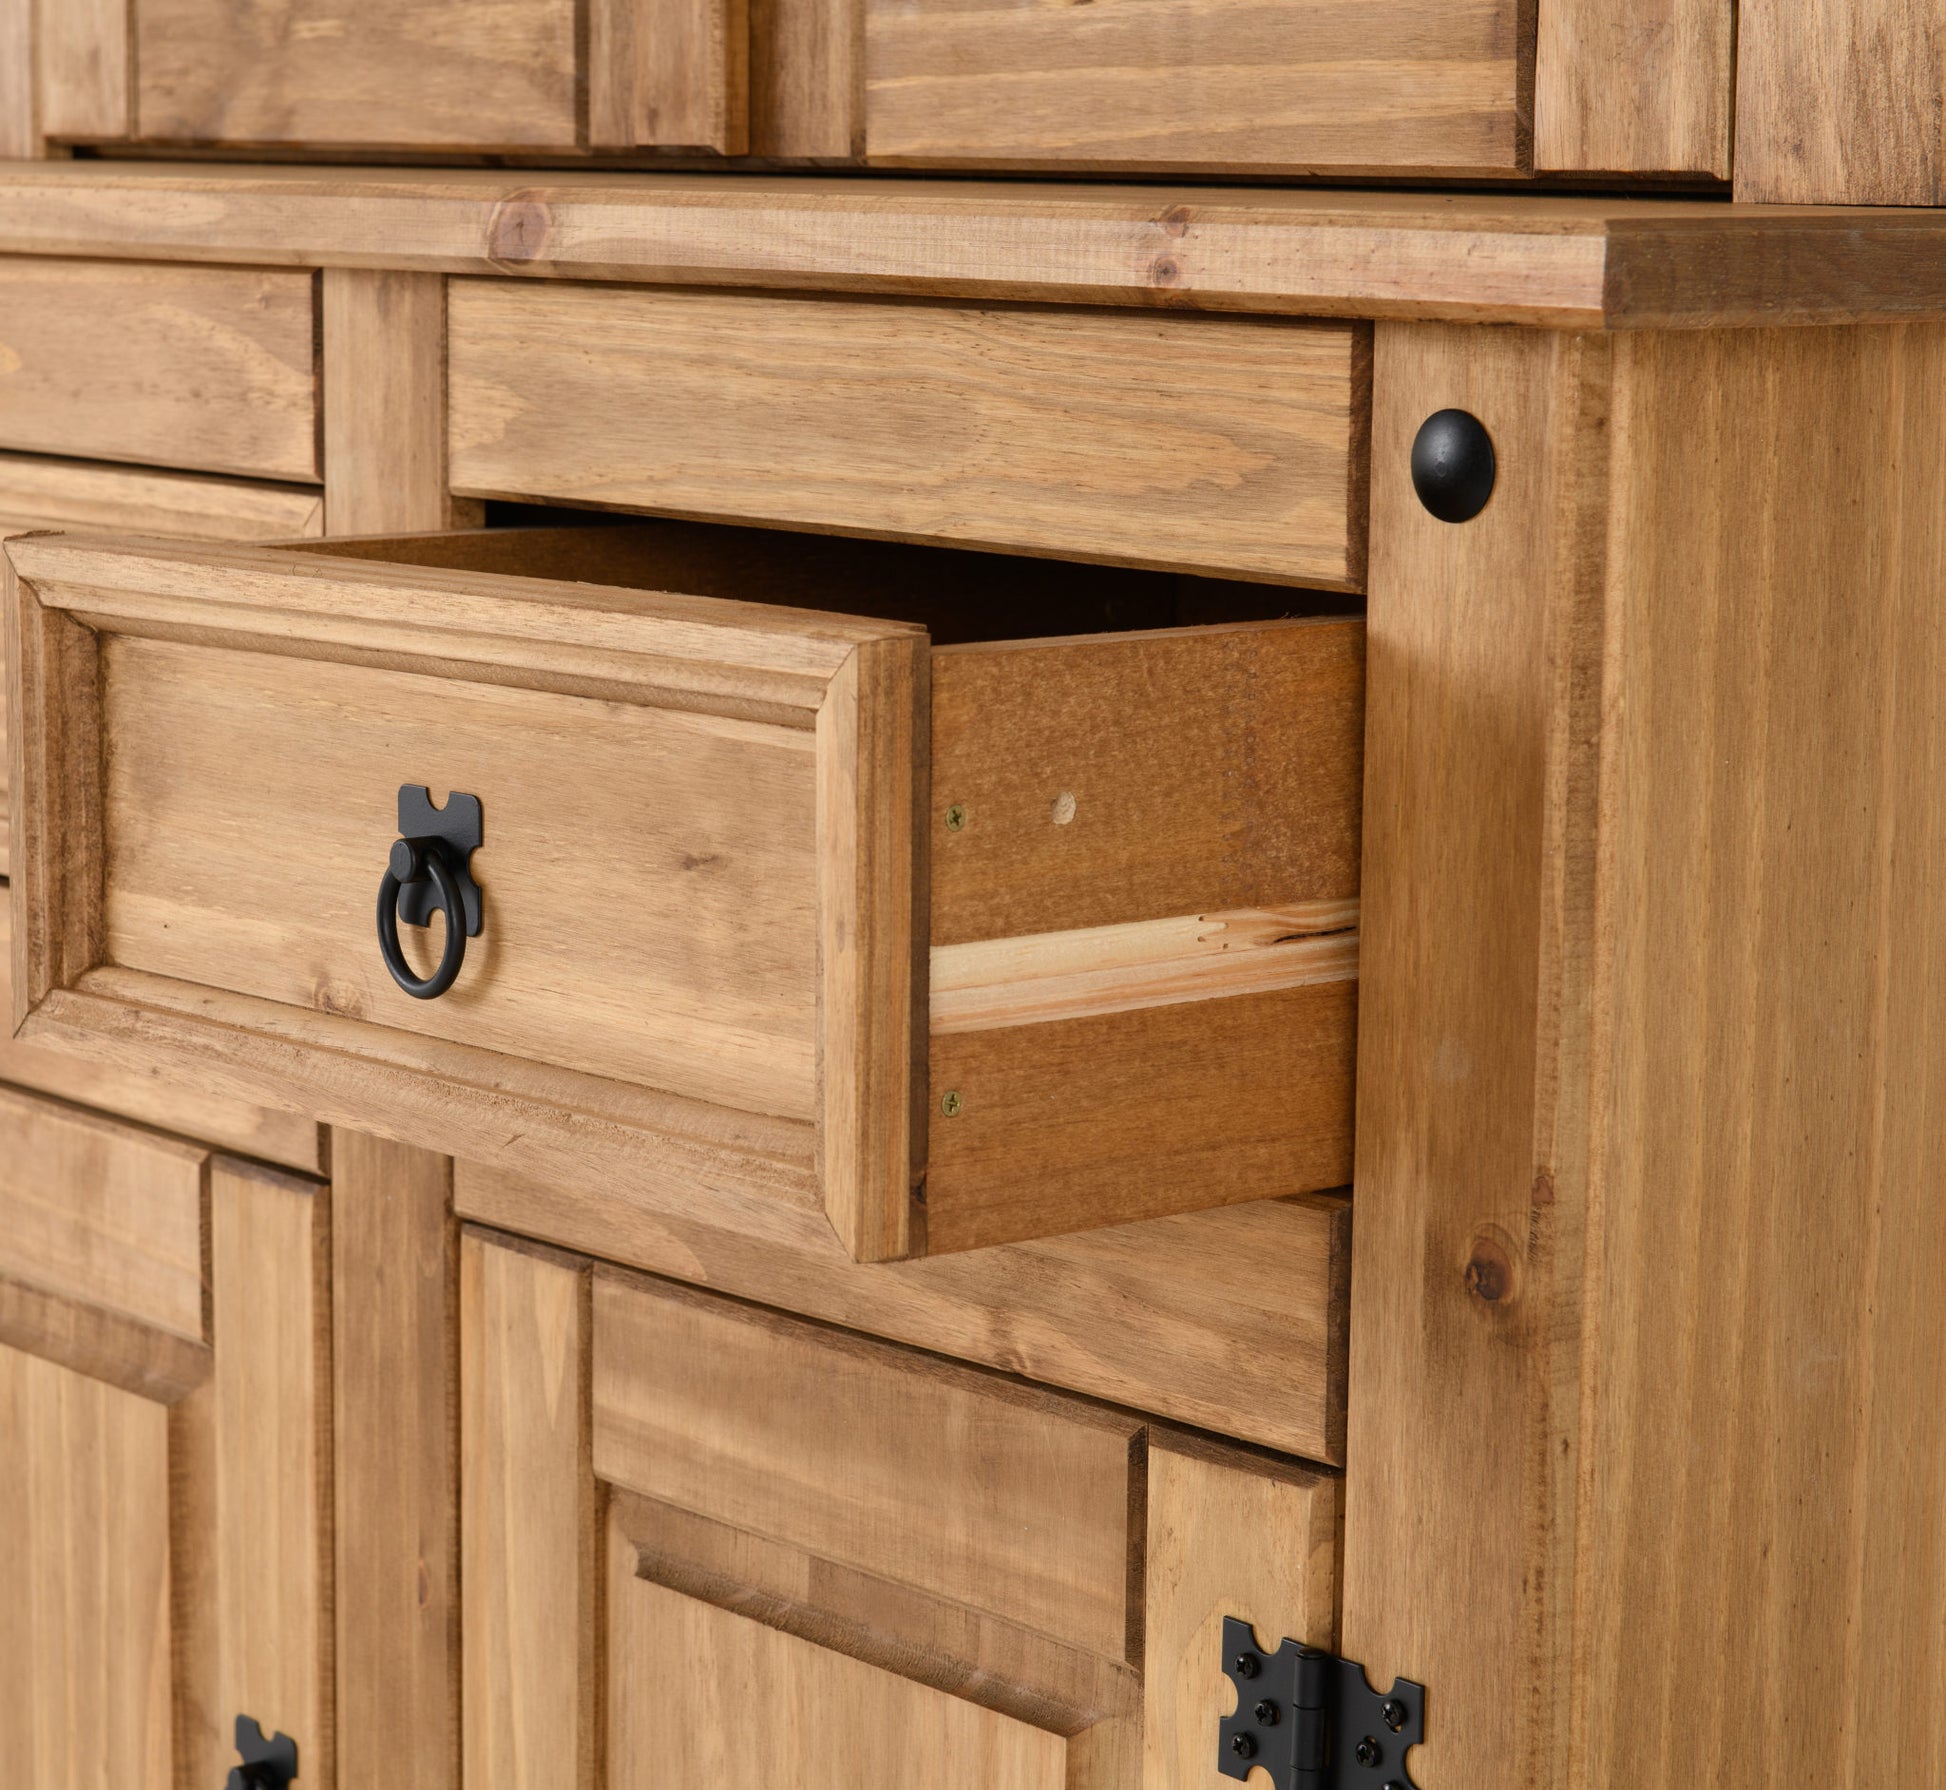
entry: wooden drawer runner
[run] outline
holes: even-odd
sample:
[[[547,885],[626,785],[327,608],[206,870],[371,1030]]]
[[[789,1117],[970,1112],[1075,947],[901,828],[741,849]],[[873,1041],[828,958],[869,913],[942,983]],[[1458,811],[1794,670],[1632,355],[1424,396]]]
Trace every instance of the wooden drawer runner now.
[[[525,498],[969,545],[1349,590],[1362,588],[1369,338],[1360,326],[1252,319],[898,303],[464,279],[450,282],[451,469],[455,489],[474,496]]]
[[[147,463],[272,479],[311,481],[318,477],[317,440],[315,276],[307,272],[0,257],[0,448]]]
[[[973,635],[1025,590],[1043,625],[1100,625],[1109,613],[1176,611],[1175,580],[830,542],[668,523],[359,543],[359,557],[37,537],[17,541],[25,798],[17,822],[15,1009],[27,1037],[87,1035],[138,1062],[185,1059],[229,1093],[296,1103],[324,1118],[557,1179],[603,1173],[679,1208],[715,1198],[822,1211],[861,1260],[967,1248],[1344,1184],[1349,1179],[1363,627],[1351,620],[1255,620],[938,646],[902,609]],[[372,918],[404,784],[481,798],[486,927],[449,995],[411,1000],[383,972]],[[876,609],[877,617],[735,600],[738,591]]]
[[[323,498],[317,490],[0,453],[0,541],[18,532],[41,529],[96,528],[194,539],[273,540],[323,534]],[[7,822],[9,779],[4,700],[0,700],[0,875],[6,874],[9,846]],[[0,637],[0,697],[5,689],[4,637]]]
[[[655,1788],[752,1776],[825,1790],[898,1790],[918,1782],[948,1790],[1131,1790],[1204,1781],[1230,1697],[1217,1655],[1225,1614],[1317,1644],[1333,1635],[1339,1481],[1293,1461],[1214,1445],[1122,1411],[470,1231],[462,1241],[461,1316],[465,1765],[468,1781],[527,1781],[541,1760],[595,1760],[607,1783]],[[761,1721],[741,1687],[763,1686]]]

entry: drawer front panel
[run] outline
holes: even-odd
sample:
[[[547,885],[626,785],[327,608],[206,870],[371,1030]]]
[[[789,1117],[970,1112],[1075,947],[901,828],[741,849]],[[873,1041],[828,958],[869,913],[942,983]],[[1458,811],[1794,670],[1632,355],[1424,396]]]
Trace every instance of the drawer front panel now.
[[[26,530],[95,527],[189,539],[270,540],[320,535],[323,530],[323,499],[316,489],[264,485],[113,466],[0,454],[0,539]],[[0,875],[6,874],[9,849],[7,817],[10,784],[4,701],[0,701]],[[4,639],[0,639],[0,692],[5,684]]]
[[[0,1279],[24,1285],[58,1300],[197,1342],[205,1335],[203,1220],[208,1153],[202,1149],[114,1123],[63,1105],[0,1088]]]
[[[1459,0],[1439,6],[1404,0],[1110,0],[1083,8],[1036,0],[865,0],[867,160],[892,165],[1302,172],[1385,168],[1502,175],[1520,172],[1523,44],[1517,0]]]
[[[1366,336],[1355,326],[1209,317],[1115,315],[456,279],[450,287],[452,480],[458,491],[980,546],[1353,590],[1362,584]]]
[[[779,1116],[813,1117],[817,978],[816,737],[801,728],[346,665],[119,637],[104,652],[109,871],[105,907],[109,956],[121,965]],[[439,1001],[412,1000],[393,985],[376,951],[371,910],[397,824],[396,793],[402,782],[480,795],[486,842],[472,861],[489,903],[476,972]]]
[[[266,478],[309,481],[318,477],[314,275],[300,272],[0,258],[0,448],[138,462]]]
[[[443,1149],[578,1164],[688,1199],[732,1189],[815,1211],[821,1203],[857,1254],[903,1253],[912,1180],[913,782],[927,661],[917,628],[746,604],[272,551],[38,537],[15,541],[26,784],[16,817],[14,1012],[29,1039],[112,1043],[125,1067],[184,1056],[221,1091],[295,1103],[322,1119]],[[448,994],[412,1000],[385,973],[374,915],[406,785],[481,801],[485,841],[473,857],[485,922]],[[429,939],[400,926],[424,974]]]

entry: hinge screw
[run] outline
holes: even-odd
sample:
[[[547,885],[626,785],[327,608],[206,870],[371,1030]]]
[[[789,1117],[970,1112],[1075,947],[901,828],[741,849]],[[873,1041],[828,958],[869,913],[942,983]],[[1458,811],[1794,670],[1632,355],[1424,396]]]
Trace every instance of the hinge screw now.
[[[1377,1766],[1382,1760],[1382,1751],[1378,1742],[1374,1737],[1366,1736],[1358,1744],[1355,1750],[1355,1757],[1359,1765],[1369,1769]]]
[[[940,1104],[942,1114],[947,1117],[958,1116],[963,1109],[963,1098],[957,1090],[949,1090],[943,1095]]]
[[[1381,1710],[1382,1718],[1388,1728],[1395,1734],[1400,1733],[1408,1720],[1408,1712],[1404,1704],[1396,1699],[1388,1699],[1383,1704]]]
[[[948,831],[957,832],[964,829],[967,819],[966,806],[957,802],[948,806],[945,812],[945,825]]]
[[[1231,1750],[1238,1758],[1249,1759],[1255,1756],[1256,1744],[1253,1738],[1245,1733],[1235,1733],[1231,1740]]]
[[[1237,1676],[1246,1679],[1256,1678],[1260,1670],[1260,1662],[1257,1655],[1247,1652],[1237,1655],[1234,1664],[1234,1670]]]
[[[1267,1727],[1276,1725],[1279,1718],[1279,1711],[1276,1703],[1269,1700],[1263,1700],[1256,1705],[1254,1711],[1255,1720],[1261,1725]]]

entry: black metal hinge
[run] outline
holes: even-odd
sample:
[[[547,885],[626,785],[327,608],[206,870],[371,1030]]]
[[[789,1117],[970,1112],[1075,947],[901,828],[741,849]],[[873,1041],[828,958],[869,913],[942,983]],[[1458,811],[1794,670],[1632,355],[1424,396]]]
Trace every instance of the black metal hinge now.
[[[1405,1762],[1408,1751],[1424,1739],[1425,1687],[1400,1678],[1383,1696],[1371,1688],[1361,1665],[1285,1638],[1273,1653],[1262,1648],[1250,1623],[1226,1616],[1223,1627],[1223,1668],[1237,1690],[1237,1709],[1220,1722],[1218,1770],[1242,1781],[1258,1766],[1267,1770],[1277,1790],[1415,1790]]]
[[[235,1746],[243,1762],[229,1772],[225,1790],[287,1790],[298,1774],[298,1750],[295,1741],[283,1732],[266,1738],[257,1720],[240,1714],[235,1721]]]

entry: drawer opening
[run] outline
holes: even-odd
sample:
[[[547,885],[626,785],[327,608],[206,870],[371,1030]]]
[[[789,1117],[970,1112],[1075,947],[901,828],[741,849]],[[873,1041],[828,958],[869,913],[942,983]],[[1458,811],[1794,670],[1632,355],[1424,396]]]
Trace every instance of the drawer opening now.
[[[307,550],[340,557],[731,599],[925,626],[935,647],[1363,613],[1363,599],[1334,592],[950,547],[938,547],[758,527],[623,517],[607,513],[495,502],[488,505],[486,529],[310,543]]]

